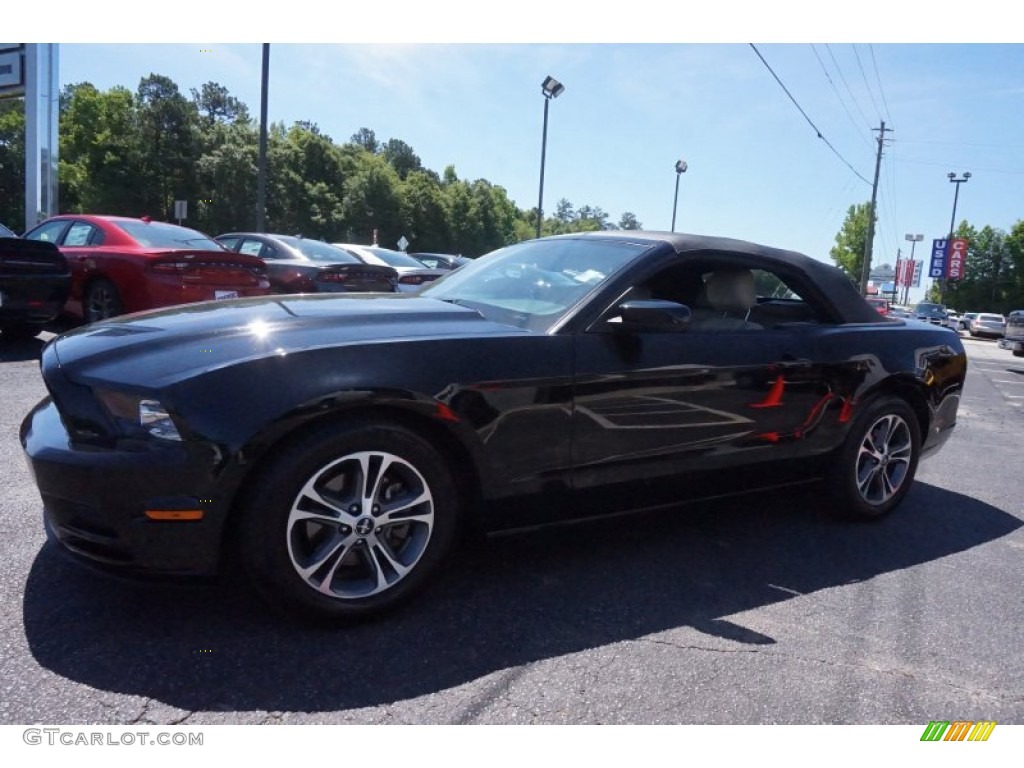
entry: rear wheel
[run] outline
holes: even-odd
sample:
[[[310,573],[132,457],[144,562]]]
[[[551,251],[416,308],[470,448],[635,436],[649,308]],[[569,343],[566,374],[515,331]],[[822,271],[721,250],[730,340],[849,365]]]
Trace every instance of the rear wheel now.
[[[245,568],[264,596],[281,609],[333,624],[355,620],[391,609],[419,591],[450,549],[455,535],[458,501],[457,490],[442,456],[423,438],[398,424],[325,425],[283,451],[252,488],[242,509],[241,556]]]
[[[886,395],[866,404],[853,421],[846,442],[837,456],[829,475],[830,490],[841,512],[859,518],[880,518],[898,506],[912,485],[920,455],[921,438],[918,420],[910,406],[902,398]]]
[[[99,278],[89,284],[84,299],[84,318],[87,324],[119,315],[123,313],[123,304],[116,287],[112,282],[104,278]]]

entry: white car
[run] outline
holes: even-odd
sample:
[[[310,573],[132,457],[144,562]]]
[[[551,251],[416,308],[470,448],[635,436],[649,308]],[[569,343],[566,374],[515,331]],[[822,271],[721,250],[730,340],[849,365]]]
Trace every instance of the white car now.
[[[451,270],[443,269],[431,269],[416,259],[402,252],[379,247],[344,243],[333,243],[334,246],[344,249],[365,263],[395,268],[399,275],[397,287],[399,292],[414,292],[433,281],[448,274]]]
[[[947,319],[946,326],[954,330],[958,330],[962,316],[957,312],[951,310],[947,312]]]

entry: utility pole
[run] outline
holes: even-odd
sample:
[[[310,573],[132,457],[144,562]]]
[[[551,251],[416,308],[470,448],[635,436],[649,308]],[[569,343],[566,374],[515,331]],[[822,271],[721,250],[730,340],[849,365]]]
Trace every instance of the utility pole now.
[[[868,231],[866,240],[860,285],[860,291],[862,295],[866,295],[871,265],[873,244],[875,217],[877,194],[884,138],[886,132],[892,132],[893,129],[886,129],[884,120],[882,121],[879,130],[877,155],[869,214]]]

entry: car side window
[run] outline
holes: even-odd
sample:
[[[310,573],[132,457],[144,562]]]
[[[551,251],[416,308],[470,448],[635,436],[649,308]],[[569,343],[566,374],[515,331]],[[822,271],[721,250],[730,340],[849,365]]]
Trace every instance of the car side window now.
[[[240,238],[234,237],[217,238],[217,241],[225,248],[232,251],[237,251],[237,248]]]
[[[56,243],[59,241],[61,236],[67,228],[69,224],[68,220],[58,220],[56,221],[46,222],[38,226],[24,235],[25,239]]]
[[[97,230],[95,227],[85,222],[75,221],[68,229],[64,237],[63,245],[67,247],[83,247],[96,244],[94,240]]]
[[[245,239],[240,247],[237,249],[239,253],[255,256],[259,256],[264,244],[257,240],[249,239]]]
[[[259,255],[262,259],[276,259],[281,257],[278,251],[275,247],[268,244],[264,244],[263,248]]]
[[[813,293],[805,289],[798,274],[790,274],[759,266],[748,266],[733,256],[688,258],[671,265],[633,287],[620,301],[632,299],[664,300],[687,306],[692,311],[688,331],[713,333],[739,331],[760,331],[789,324],[831,323],[829,311],[808,297]],[[607,319],[614,321],[614,312]]]

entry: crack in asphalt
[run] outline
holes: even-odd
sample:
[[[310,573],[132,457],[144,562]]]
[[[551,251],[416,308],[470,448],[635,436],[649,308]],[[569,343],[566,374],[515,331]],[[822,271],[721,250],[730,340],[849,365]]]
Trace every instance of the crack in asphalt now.
[[[682,650],[692,650],[718,653],[755,654],[788,658],[800,661],[834,667],[866,670],[894,677],[908,678],[924,684],[944,687],[973,696],[989,698],[999,702],[1013,704],[1020,703],[1022,699],[1010,698],[986,691],[975,690],[944,681],[919,676],[907,671],[880,667],[864,663],[851,663],[808,657],[776,650],[755,649],[730,649],[691,645],[642,637],[641,642],[672,647]]]

